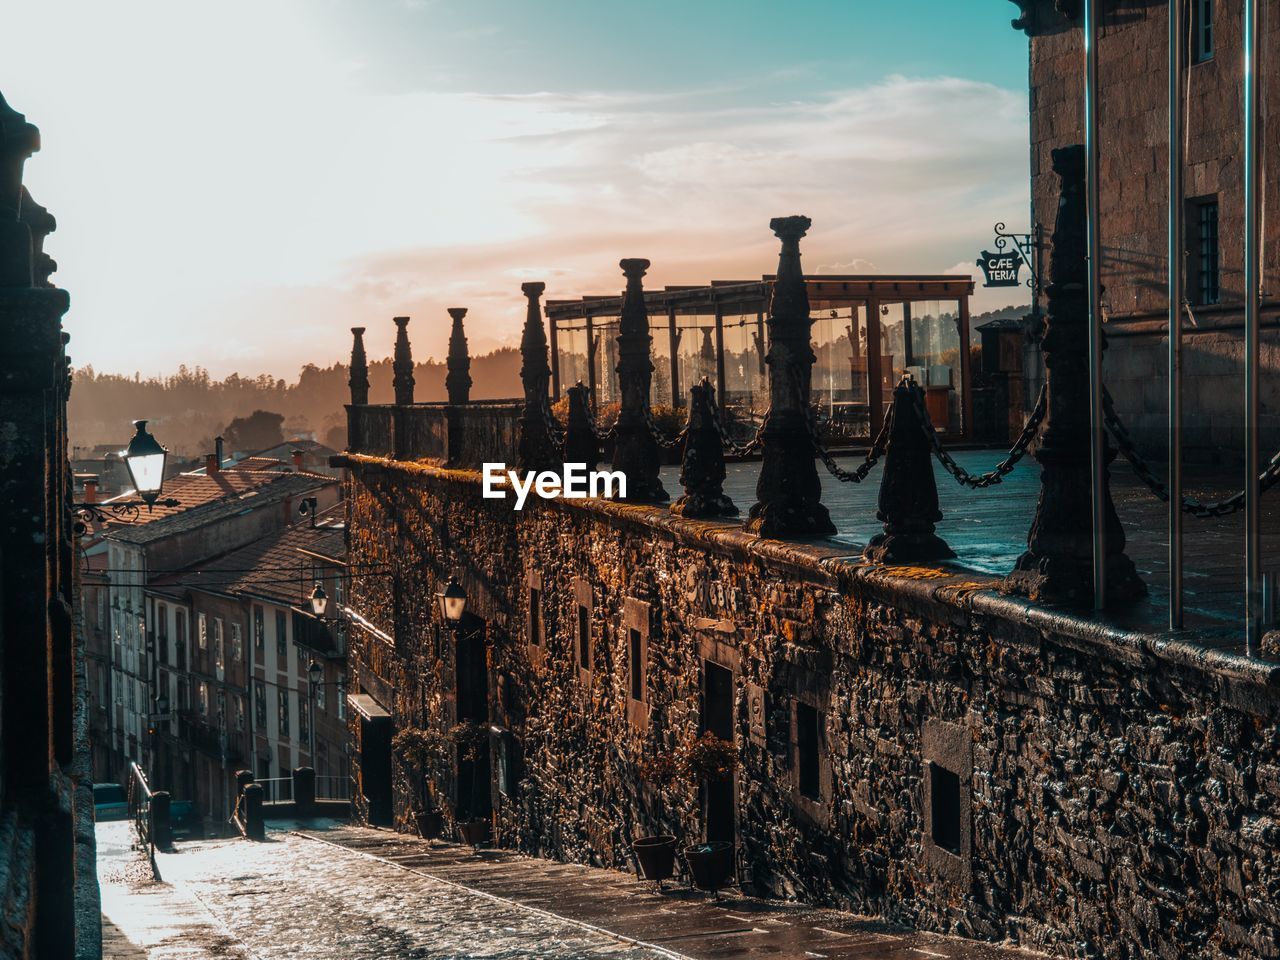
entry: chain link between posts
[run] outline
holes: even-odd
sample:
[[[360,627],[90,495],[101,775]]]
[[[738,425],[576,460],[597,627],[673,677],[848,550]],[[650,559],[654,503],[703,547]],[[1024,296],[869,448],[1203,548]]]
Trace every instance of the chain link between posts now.
[[[1170,496],[1167,484],[1159,478],[1138,452],[1126,428],[1116,412],[1109,391],[1103,391],[1104,422],[1120,453],[1130,464],[1138,478],[1143,481],[1156,497],[1164,502],[1169,502]],[[1245,491],[1239,491],[1221,500],[1203,504],[1195,498],[1182,497],[1181,511],[1196,518],[1220,517],[1235,513],[1245,507]],[[1259,477],[1260,492],[1265,492],[1280,481],[1280,451],[1276,451]]]
[[[1024,456],[1038,433],[1047,411],[1047,385],[1042,385],[1037,401],[1022,431],[1005,458],[990,471],[980,474],[971,474],[957,463],[945,449],[937,432],[932,423],[921,391],[913,391],[913,396],[924,431],[930,442],[934,455],[950,475],[961,485],[976,489],[982,489],[1002,482]]]

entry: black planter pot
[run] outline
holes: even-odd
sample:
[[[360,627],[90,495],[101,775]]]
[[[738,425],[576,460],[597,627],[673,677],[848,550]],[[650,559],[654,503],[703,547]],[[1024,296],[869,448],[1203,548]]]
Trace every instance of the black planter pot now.
[[[421,838],[429,840],[436,840],[443,835],[444,820],[443,812],[436,810],[417,813],[415,817],[418,833]]]
[[[458,823],[458,829],[462,842],[474,847],[489,840],[491,833],[491,822],[486,819],[474,819]]]
[[[735,849],[733,844],[725,841],[713,841],[684,849],[684,855],[689,867],[694,885],[715,895],[718,890],[728,885],[735,873]]]
[[[644,836],[632,842],[632,849],[638,864],[641,878],[660,883],[672,877],[674,873],[675,854],[677,841],[673,836]]]

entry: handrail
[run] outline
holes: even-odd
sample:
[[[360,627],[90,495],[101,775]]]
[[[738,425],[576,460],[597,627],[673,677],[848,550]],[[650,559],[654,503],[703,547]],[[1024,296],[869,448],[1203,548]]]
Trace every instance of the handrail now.
[[[136,762],[130,761],[127,793],[128,807],[139,841],[147,848],[148,858],[154,878],[159,880],[159,872],[155,857],[155,843],[151,825],[151,807],[152,793],[144,771]]]

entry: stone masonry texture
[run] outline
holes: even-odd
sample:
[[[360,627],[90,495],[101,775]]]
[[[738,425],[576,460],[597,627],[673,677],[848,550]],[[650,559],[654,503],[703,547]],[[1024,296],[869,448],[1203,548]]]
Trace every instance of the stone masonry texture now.
[[[433,593],[453,571],[460,573],[471,611],[484,622],[491,723],[511,734],[519,763],[504,795],[493,781],[497,844],[561,860],[632,869],[628,843],[637,836],[670,832],[689,844],[703,839],[703,807],[697,784],[680,782],[661,791],[641,781],[641,761],[698,735],[705,659],[732,670],[734,731],[740,759],[734,790],[742,876],[755,892],[877,914],[934,931],[998,940],[1080,957],[1272,957],[1280,955],[1280,754],[1278,668],[1198,654],[1187,644],[1094,628],[991,592],[989,581],[922,567],[879,567],[828,546],[761,540],[728,523],[687,521],[658,508],[598,501],[532,501],[518,514],[509,501],[481,499],[478,474],[350,456],[349,533],[353,565],[389,564],[391,576],[356,579],[351,606],[395,644],[364,629],[352,631],[352,690],[373,694],[396,723],[446,728],[454,721],[454,638],[441,627]],[[801,796],[791,730],[796,701],[819,711],[822,745],[821,797]],[[928,803],[945,793],[946,770],[957,778],[961,825],[955,845],[938,842]],[[629,701],[629,631],[648,627],[643,706]],[[591,670],[578,667],[577,605],[587,601]],[[541,584],[541,645],[529,645],[529,588]],[[405,772],[397,770],[396,818],[411,830]]]

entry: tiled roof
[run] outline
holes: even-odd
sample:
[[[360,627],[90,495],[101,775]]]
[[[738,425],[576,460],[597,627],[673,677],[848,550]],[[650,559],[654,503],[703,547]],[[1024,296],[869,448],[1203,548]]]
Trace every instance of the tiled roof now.
[[[226,471],[259,470],[271,470],[276,471],[292,469],[292,464],[276,458],[254,455],[224,465],[222,469]]]
[[[319,513],[315,529],[307,521],[267,534],[250,544],[182,572],[153,579],[147,588],[173,595],[192,589],[224,594],[252,596],[287,605],[302,605],[310,595],[314,582],[312,574],[313,555],[327,558],[338,564],[345,563],[345,531],[340,522],[345,508],[341,503]]]
[[[174,497],[181,502],[177,507],[156,506],[152,511],[143,510],[135,523],[113,523],[104,533],[112,539],[133,544],[148,543],[179,532],[194,529],[267,503],[275,503],[291,496],[297,496],[335,482],[334,478],[312,473],[244,470],[229,471],[223,470],[211,476],[200,474],[181,474],[166,482],[162,498]]]

